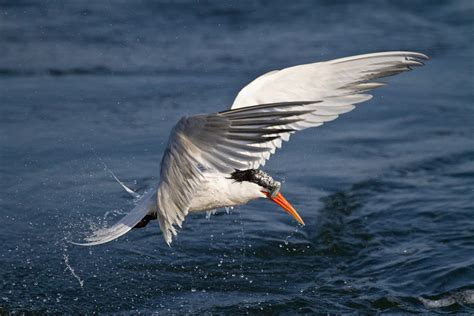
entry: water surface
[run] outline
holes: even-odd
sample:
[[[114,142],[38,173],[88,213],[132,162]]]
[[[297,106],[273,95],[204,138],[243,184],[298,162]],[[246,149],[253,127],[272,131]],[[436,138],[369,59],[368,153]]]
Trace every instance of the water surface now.
[[[57,2],[3,1],[0,5],[0,174],[2,181],[0,219],[0,311],[97,312],[288,313],[333,312],[474,312],[474,207],[473,6],[471,1],[388,1],[347,3],[343,1],[289,2],[127,2]],[[300,132],[268,163],[264,170],[284,183],[282,190],[307,222],[302,228],[272,203],[258,201],[206,218],[205,214],[189,215],[171,249],[164,242],[156,222],[103,246],[86,248],[69,245],[66,239],[78,239],[93,228],[110,224],[131,209],[135,203],[112,178],[107,168],[140,193],[158,181],[159,163],[170,129],[181,116],[227,109],[242,86],[264,72],[292,65],[383,50],[417,50],[433,58],[424,68],[390,79],[390,85],[375,92],[375,98],[324,127]]]

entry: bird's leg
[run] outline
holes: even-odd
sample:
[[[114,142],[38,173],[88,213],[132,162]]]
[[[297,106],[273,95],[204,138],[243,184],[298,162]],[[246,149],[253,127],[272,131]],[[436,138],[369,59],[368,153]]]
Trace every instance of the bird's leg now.
[[[150,221],[156,219],[156,216],[148,214],[139,222],[132,228],[142,228],[146,226]]]

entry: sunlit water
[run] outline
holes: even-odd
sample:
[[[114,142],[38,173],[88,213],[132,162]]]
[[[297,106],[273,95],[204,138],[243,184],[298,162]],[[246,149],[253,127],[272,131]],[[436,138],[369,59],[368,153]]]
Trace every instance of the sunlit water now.
[[[332,1],[306,2],[289,6],[289,2],[203,4],[199,3],[87,2],[37,2],[3,1],[0,5],[0,142],[1,148],[0,311],[105,312],[260,312],[441,311],[474,312],[474,207],[473,2],[407,1],[347,4]],[[261,73],[286,66],[375,51],[394,49],[419,50],[432,58],[424,68],[390,79],[390,85],[375,92],[375,98],[330,124],[298,134],[264,167],[274,178],[284,182],[282,191],[304,218],[307,226],[301,227],[273,204],[262,200],[208,217],[204,214],[189,215],[171,248],[165,245],[156,222],[105,245],[89,248],[70,245],[66,240],[78,240],[93,229],[110,224],[133,207],[135,201],[114,180],[107,168],[140,194],[158,181],[159,161],[171,127],[182,115],[227,109],[240,88]]]

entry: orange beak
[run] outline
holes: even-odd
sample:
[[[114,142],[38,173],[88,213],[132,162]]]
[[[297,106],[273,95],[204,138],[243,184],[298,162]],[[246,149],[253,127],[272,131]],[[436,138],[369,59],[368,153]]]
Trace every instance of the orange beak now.
[[[264,192],[262,191],[267,197],[267,198],[271,200],[277,204],[282,208],[302,225],[306,225],[300,216],[290,203],[285,199],[281,193],[277,193],[277,194],[273,199],[271,196],[268,192]]]

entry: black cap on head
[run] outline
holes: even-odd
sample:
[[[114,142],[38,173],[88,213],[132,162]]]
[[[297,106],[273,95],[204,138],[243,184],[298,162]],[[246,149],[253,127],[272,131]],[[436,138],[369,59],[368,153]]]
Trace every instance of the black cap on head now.
[[[246,181],[255,183],[260,186],[268,190],[272,196],[276,195],[279,191],[281,184],[280,182],[276,181],[270,176],[266,173],[261,170],[255,169],[248,169],[246,170],[237,170],[232,173],[230,178],[235,180],[237,182],[241,182]]]

